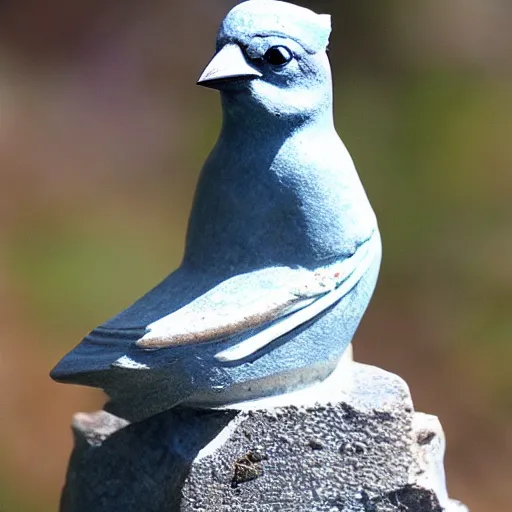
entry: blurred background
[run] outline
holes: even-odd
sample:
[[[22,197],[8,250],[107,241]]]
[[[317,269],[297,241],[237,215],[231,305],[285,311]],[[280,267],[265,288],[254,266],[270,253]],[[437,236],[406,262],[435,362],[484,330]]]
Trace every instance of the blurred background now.
[[[195,81],[212,54],[218,23],[235,1],[229,0],[124,0],[1,0],[0,5],[0,323],[0,508],[3,512],[55,512],[72,443],[69,424],[74,411],[99,409],[105,397],[92,390],[52,383],[48,371],[89,330],[128,305],[179,265],[188,214],[198,172],[218,133],[220,116],[217,93],[195,87]],[[479,512],[509,510],[512,478],[512,139],[512,2],[504,0],[363,1],[359,0],[299,1],[301,5],[334,15],[330,55],[335,73],[335,106],[338,131],[351,152],[380,221],[385,256],[377,292],[355,340],[356,359],[396,372],[408,381],[417,409],[440,416],[448,438],[446,464],[450,494]]]

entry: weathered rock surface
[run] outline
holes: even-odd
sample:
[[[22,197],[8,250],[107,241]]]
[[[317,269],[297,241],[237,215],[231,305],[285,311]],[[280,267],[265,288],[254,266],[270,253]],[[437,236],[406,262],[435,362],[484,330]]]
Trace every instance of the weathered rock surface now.
[[[105,412],[76,416],[74,423],[76,446],[71,458],[61,505],[61,512],[142,511],[146,512],[193,511],[325,511],[370,512],[405,511],[417,512],[464,511],[465,507],[447,498],[443,467],[444,435],[436,417],[414,413],[408,387],[399,377],[373,367],[350,362],[350,375],[336,402],[322,403],[321,398],[299,406],[275,404],[271,407],[259,408],[257,401],[249,407],[215,410],[174,409],[139,423],[129,424]]]

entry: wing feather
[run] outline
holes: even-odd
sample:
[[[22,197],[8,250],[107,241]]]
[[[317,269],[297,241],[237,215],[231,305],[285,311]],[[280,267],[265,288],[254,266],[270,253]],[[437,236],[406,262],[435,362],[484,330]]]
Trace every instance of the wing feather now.
[[[287,273],[287,279],[279,279],[275,284],[269,283],[267,271],[252,272],[250,276],[242,276],[243,286],[239,275],[225,282],[176,312],[172,313],[148,326],[149,331],[137,341],[137,346],[146,349],[159,349],[174,346],[205,343],[228,337],[272,322],[281,317],[289,314],[310,304],[315,298],[329,292],[329,288],[318,274],[302,269],[291,269],[287,268],[278,272]]]
[[[373,259],[370,240],[359,247],[353,256],[341,262],[312,271],[305,269],[293,269],[286,267],[273,267],[234,277],[225,281],[180,309],[150,324],[147,333],[136,342],[137,346],[146,350],[155,350],[177,346],[201,344],[220,340],[252,330],[260,331],[216,355],[218,361],[229,362],[245,358],[279,337],[310,320],[335,303],[351,290],[367,270]]]

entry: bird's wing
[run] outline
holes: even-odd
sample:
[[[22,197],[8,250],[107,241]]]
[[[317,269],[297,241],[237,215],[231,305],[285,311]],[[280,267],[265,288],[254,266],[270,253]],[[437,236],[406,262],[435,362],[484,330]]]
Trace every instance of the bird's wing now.
[[[336,276],[328,276],[323,273],[285,267],[272,267],[233,277],[223,282],[180,309],[148,325],[146,334],[136,342],[137,347],[152,350],[184,345],[199,344],[229,337],[264,325],[304,307],[336,287]]]
[[[148,325],[148,332],[135,343],[144,350],[156,350],[175,346],[205,343],[227,338],[249,331],[258,331],[231,347],[218,353],[215,357],[220,361],[228,362],[246,358],[272,341],[310,320],[335,303],[351,290],[368,269],[374,258],[371,239],[359,247],[353,256],[342,261],[313,271],[301,268],[274,267],[236,276],[220,284],[182,308]]]
[[[327,293],[320,296],[294,313],[277,320],[266,328],[236,344],[216,354],[216,359],[223,362],[234,362],[246,358],[275,340],[311,320],[333,305],[350,292],[368,271],[377,258],[380,258],[380,236],[375,232],[372,237],[358,248],[354,255],[336,264],[321,270],[329,272],[331,276],[334,269],[336,286]]]

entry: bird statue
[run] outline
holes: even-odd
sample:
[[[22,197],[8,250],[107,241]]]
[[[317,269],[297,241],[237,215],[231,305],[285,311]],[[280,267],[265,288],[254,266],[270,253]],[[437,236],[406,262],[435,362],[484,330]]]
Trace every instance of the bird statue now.
[[[350,343],[371,298],[376,283],[381,259],[381,240],[376,219],[351,158],[334,127],[331,69],[326,51],[331,30],[330,16],[278,0],[249,0],[235,6],[224,18],[217,36],[216,53],[200,77],[197,84],[220,91],[223,119],[220,135],[201,172],[188,225],[184,255],[181,266],[131,306],[95,329],[50,372],[55,381],[103,388],[110,400],[105,409],[134,422],[176,406],[214,408],[286,393],[323,381],[334,371]]]

